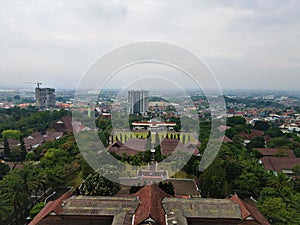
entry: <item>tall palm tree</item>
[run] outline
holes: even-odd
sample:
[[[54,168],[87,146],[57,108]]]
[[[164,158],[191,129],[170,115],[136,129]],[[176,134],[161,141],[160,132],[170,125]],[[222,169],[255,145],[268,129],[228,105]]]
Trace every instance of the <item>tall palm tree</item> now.
[[[290,189],[294,188],[293,187],[293,184],[291,180],[286,174],[280,172],[275,176],[270,177],[269,182],[269,186],[274,188],[278,190],[279,192],[284,190],[285,188]]]
[[[6,176],[4,178],[1,183],[3,184],[3,188],[1,190],[3,196],[10,204],[13,210],[11,219],[14,218],[14,222],[19,225],[25,215],[23,215],[23,209],[27,210],[31,194],[40,186],[42,185],[45,179],[40,176],[38,176],[34,169],[29,167],[25,167],[19,171],[15,170],[11,172]]]
[[[12,209],[11,205],[7,199],[2,195],[4,194],[0,194],[0,222],[6,219],[8,219]],[[2,188],[1,186],[0,188]]]
[[[27,201],[28,197],[24,191],[24,184],[21,178],[15,173],[11,173],[2,180],[4,185],[2,190],[1,190],[3,194],[2,195],[6,201],[8,201],[13,209],[13,213],[10,215],[11,219],[11,222],[16,222],[14,223],[18,224],[18,219],[22,210],[20,210]]]
[[[28,167],[24,167],[22,170],[16,171],[16,173],[20,178],[22,181],[24,193],[25,192],[29,197],[33,190],[34,191],[39,185],[39,179],[37,175],[34,171],[33,168]]]

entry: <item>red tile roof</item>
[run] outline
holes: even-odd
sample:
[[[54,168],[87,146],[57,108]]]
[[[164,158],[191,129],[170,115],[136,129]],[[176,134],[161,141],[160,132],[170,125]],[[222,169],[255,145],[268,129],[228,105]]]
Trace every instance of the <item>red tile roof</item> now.
[[[246,206],[244,205],[242,201],[238,196],[238,195],[235,194],[235,195],[230,198],[230,200],[238,204],[240,208],[242,217],[243,221],[244,220],[252,214],[248,211],[248,210]]]
[[[127,142],[125,144],[128,148],[133,149],[139,151],[145,151],[146,149],[146,145],[147,139],[133,138],[128,138]]]
[[[200,192],[197,187],[195,180],[189,179],[170,178],[163,181],[163,183],[166,183],[171,182],[174,188],[175,194],[175,196],[181,198],[186,197],[190,198],[190,196],[193,196],[200,195]]]
[[[109,152],[113,152],[119,155],[122,155],[124,153],[128,155],[134,155],[139,153],[140,151],[130,148],[118,140],[117,140],[109,146],[108,149]]]
[[[253,218],[262,225],[270,225],[269,221],[265,218],[257,208],[255,205],[255,203],[251,200],[249,199],[248,201],[244,200],[242,202],[246,207],[247,209],[250,213]]]
[[[147,185],[134,194],[134,195],[138,197],[141,203],[135,213],[135,218],[134,225],[137,225],[141,223],[147,219],[150,218],[154,220],[160,224],[166,224],[165,217],[165,212],[161,203],[164,198],[170,196],[167,194],[154,184],[149,184],[151,185]]]
[[[233,142],[230,138],[225,135],[222,137],[224,143],[229,143]]]
[[[124,144],[118,140],[117,140],[112,144],[108,147],[108,151],[113,152],[119,155],[123,155],[121,154],[125,153],[128,155],[133,155],[146,150],[146,145],[147,139],[131,138],[129,138],[127,142]],[[160,144],[162,154],[167,155],[171,154],[174,150],[178,151],[191,152],[195,155],[199,153],[198,149],[198,145],[189,142],[185,144],[183,144],[178,140],[180,139],[163,139]]]
[[[66,132],[73,132],[72,117],[68,116],[62,118],[60,118],[62,119],[51,123],[50,128],[57,130],[55,131]]]
[[[214,199],[194,198],[184,199],[174,198],[167,194],[155,185],[151,184],[144,187],[134,194],[124,197],[86,196],[77,196],[70,198],[71,193],[67,192],[57,200],[49,202],[31,222],[29,225],[48,225],[69,224],[68,216],[76,216],[87,219],[97,216],[114,216],[124,210],[128,213],[127,218],[119,218],[118,224],[132,224],[137,225],[142,223],[149,219],[151,219],[162,225],[166,223],[166,219],[165,214],[174,208],[180,210],[179,213],[183,213],[183,216],[188,217],[191,215],[198,218],[212,218],[211,210],[216,211],[213,218],[220,219],[242,219],[241,224],[255,224],[270,225],[268,222],[255,206],[254,202],[240,199],[236,194],[230,200],[226,199]],[[131,218],[135,219],[131,222]],[[61,206],[63,202],[64,207]],[[134,217],[131,216],[133,212]],[[189,206],[187,210],[186,206]]]
[[[52,212],[56,213],[56,214],[60,213],[62,208],[61,206],[63,201],[71,197],[71,192],[67,192],[64,194],[59,198],[57,200],[48,202],[44,208],[39,212],[29,224],[30,225],[35,225],[39,224],[40,221],[47,216]]]
[[[295,158],[296,157],[293,150],[285,149],[269,148],[256,148],[256,150],[257,150],[264,156],[284,156],[292,158]]]
[[[220,125],[218,128],[219,131],[227,131],[225,130],[232,128],[229,126]]]
[[[255,205],[249,202],[247,203],[242,200],[236,194],[229,199],[239,205],[241,211],[242,219],[243,220],[247,220],[247,218],[251,216],[254,219],[260,224],[263,225],[270,225],[270,224],[267,220],[260,212]]]
[[[7,138],[8,143],[10,147],[15,146],[20,144],[19,140],[17,140],[9,138],[8,140]]]
[[[245,133],[244,131],[240,133],[241,136],[247,140],[251,140],[256,137],[261,136],[263,136],[264,132],[264,131],[252,129],[250,134]]]
[[[296,158],[280,157],[272,157],[266,156],[261,158],[262,162],[264,166],[267,170],[278,171],[286,170],[290,170],[296,165],[300,165],[300,158]]]
[[[166,138],[162,140],[160,144],[161,153],[164,155],[168,155],[171,154],[176,148],[178,144],[179,146],[179,139],[174,139]]]
[[[269,135],[265,135],[267,136],[264,136],[264,140],[267,142],[268,142],[272,139]]]
[[[60,138],[63,134],[63,132],[49,131],[47,131],[46,134],[42,135],[40,132],[36,132],[29,135],[28,137],[24,138],[24,142],[27,149],[30,149],[30,147],[35,146],[37,146],[42,144],[46,141],[51,141]]]
[[[163,139],[160,145],[161,149],[161,153],[164,155],[168,155],[173,153],[174,151],[185,152],[193,153],[195,155],[199,154],[198,147],[200,145],[189,142],[185,144],[181,143],[179,139]]]

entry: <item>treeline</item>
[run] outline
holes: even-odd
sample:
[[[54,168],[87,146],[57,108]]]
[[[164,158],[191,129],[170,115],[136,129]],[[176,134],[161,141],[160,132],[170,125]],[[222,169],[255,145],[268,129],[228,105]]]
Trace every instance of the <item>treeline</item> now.
[[[9,109],[0,109],[0,139],[1,137],[1,133],[5,130],[18,130],[21,132],[22,136],[26,136],[36,131],[44,133],[51,123],[51,122],[59,119],[63,117],[72,114],[68,111],[63,110],[47,111],[39,111],[35,108],[25,108],[14,107]]]
[[[269,122],[261,121],[257,121],[254,126],[250,125],[246,125],[246,120],[242,117],[237,116],[235,117],[228,118],[228,125],[232,127],[225,132],[226,136],[233,140],[233,142],[239,146],[243,143],[244,138],[241,135],[241,133],[247,134],[251,134],[252,130],[258,130],[263,131],[263,135],[254,137],[246,146],[248,149],[259,148],[272,148],[289,149],[293,150],[296,156],[300,158],[300,137],[295,133],[283,133],[277,126],[279,125]],[[265,140],[268,139],[268,141]]]
[[[283,105],[279,103],[272,101],[255,99],[245,98],[231,98],[224,96],[226,104],[230,103],[233,104],[243,104],[245,108],[283,108]]]
[[[73,135],[69,135],[55,141],[47,142],[42,146],[38,148],[35,152],[31,152],[27,154],[26,159],[23,163],[21,169],[15,169],[6,174],[0,182],[0,221],[10,221],[14,224],[22,224],[28,215],[30,205],[37,200],[38,196],[42,195],[47,189],[54,189],[58,187],[75,186],[81,184],[81,179],[78,179],[78,176],[81,171],[81,164],[83,160],[81,154],[80,154]]]
[[[299,211],[300,205],[300,165],[293,167],[294,179],[281,172],[276,173],[267,171],[263,166],[259,164],[259,159],[262,155],[254,148],[266,148],[264,147],[275,148],[292,149],[299,158],[300,146],[300,139],[296,134],[290,133],[282,133],[274,124],[261,121],[257,123],[253,126],[245,124],[245,119],[241,117],[233,117],[228,119],[228,125],[232,127],[226,131],[226,135],[234,141],[232,142],[223,144],[217,156],[210,166],[198,177],[198,183],[203,197],[223,198],[231,195],[237,193],[242,197],[252,197],[258,201],[257,205],[260,210],[272,224],[278,225],[289,224],[300,224],[300,215]],[[254,137],[248,144],[243,143],[245,139],[240,133],[250,134],[254,129],[264,131],[263,135]],[[200,153],[203,153],[205,147],[200,147]],[[264,140],[267,135],[268,141]]]
[[[285,173],[279,173],[276,175],[272,172],[268,172],[265,168],[260,165],[258,161],[259,158],[254,150],[251,150],[244,147],[237,146],[233,143],[224,143],[218,155],[211,165],[199,176],[198,183],[203,197],[222,198],[227,197],[237,192],[242,197],[253,197],[258,200],[258,206],[262,213],[274,224],[300,224],[300,218],[299,209],[300,207],[300,183],[299,179],[292,180]],[[295,168],[295,172],[299,175],[300,170],[297,172],[297,168]]]

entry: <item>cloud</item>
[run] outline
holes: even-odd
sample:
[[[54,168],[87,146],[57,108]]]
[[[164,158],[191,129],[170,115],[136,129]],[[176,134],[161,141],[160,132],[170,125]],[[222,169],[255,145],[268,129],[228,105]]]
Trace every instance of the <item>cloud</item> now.
[[[0,5],[0,57],[1,61],[0,66],[1,85],[15,85],[22,86],[24,81],[40,80],[58,87],[75,87],[77,83],[88,67],[98,58],[115,47],[136,41],[153,40],[170,42],[187,48],[195,53],[205,60],[215,73],[224,87],[229,88],[243,87],[248,88],[257,88],[252,80],[265,79],[270,81],[267,88],[278,88],[277,80],[270,80],[274,75],[280,76],[284,75],[290,78],[279,84],[287,88],[299,88],[295,83],[300,83],[299,70],[300,48],[299,50],[300,20],[299,15],[300,5],[299,1],[264,0],[246,1],[149,1],[34,1],[15,1],[1,0]]]

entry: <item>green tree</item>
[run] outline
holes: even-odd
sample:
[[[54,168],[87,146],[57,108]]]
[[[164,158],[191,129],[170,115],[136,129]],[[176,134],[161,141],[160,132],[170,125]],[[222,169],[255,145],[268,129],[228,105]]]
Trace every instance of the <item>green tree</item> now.
[[[175,194],[175,192],[173,184],[170,182],[159,182],[158,187],[160,188],[168,194],[174,196]]]
[[[234,135],[232,139],[233,142],[235,146],[240,147],[238,148],[243,148],[243,140],[244,140],[242,136],[238,135]]]
[[[105,146],[103,147],[107,147],[109,144],[109,138],[110,134],[105,131],[99,131],[98,134],[102,144]]]
[[[5,175],[10,171],[10,167],[6,164],[4,163],[0,163],[0,180],[2,180]]]
[[[290,140],[284,136],[281,137],[275,138],[274,138],[269,141],[267,145],[270,148],[274,148],[287,147],[287,146],[290,142]]]
[[[96,121],[96,125],[99,129],[105,131],[103,130],[110,129],[111,129],[112,126],[111,121],[110,119],[98,118]]]
[[[292,170],[293,170],[294,174],[298,176],[300,176],[300,165],[295,165]]]
[[[87,160],[82,159],[81,166],[81,172],[82,170],[81,177],[82,179],[86,179],[88,175],[95,172],[93,168],[85,161]]]
[[[3,220],[9,219],[8,218],[11,213],[12,208],[11,208],[10,204],[3,194],[0,194],[0,223]]]
[[[3,138],[8,138],[6,139],[12,138],[10,139],[18,140],[20,138],[21,134],[22,133],[18,130],[4,130],[1,134]]]
[[[241,124],[243,125],[240,124],[236,125],[235,126],[230,128],[225,131],[225,135],[231,139],[232,139],[237,135],[238,135],[242,132],[244,132],[248,134],[252,131],[251,130],[249,126],[247,125]]]
[[[182,143],[185,144],[186,140],[186,136],[187,135],[183,134],[182,139]]]
[[[201,191],[201,195],[205,197],[219,198],[223,198],[226,196],[225,183],[225,172],[221,164],[221,160],[217,157],[211,165],[205,170],[204,171],[200,178],[199,186],[200,186]]]
[[[293,183],[289,177],[285,174],[280,172],[275,176],[273,176],[269,177],[268,184],[269,187],[273,187],[274,188],[278,191],[281,192],[287,189],[293,189]]]
[[[249,149],[258,148],[264,148],[265,146],[265,141],[263,137],[261,136],[256,136],[258,137],[254,137],[247,145],[248,150]]]
[[[46,202],[40,202],[36,204],[35,204],[33,208],[31,209],[29,213],[29,217],[33,219],[41,210],[46,204],[44,203]]]
[[[270,126],[267,122],[263,121],[257,121],[256,123],[255,121],[254,129],[258,130],[267,131],[270,127]]]
[[[265,132],[265,135],[268,135],[272,138],[279,137],[283,136],[283,133],[279,128],[275,127],[277,128],[271,128]]]
[[[20,141],[20,145],[21,159],[20,159],[21,161],[25,160],[27,154],[27,150],[25,145],[24,140],[22,136],[20,136],[19,141]]]
[[[20,146],[12,146],[14,147],[10,148],[10,160],[15,161],[20,161],[21,157],[21,151]]]
[[[146,146],[146,150],[151,150],[152,148],[152,142],[151,133],[152,132],[148,131],[147,138]]]
[[[137,166],[143,165],[142,164],[142,159],[140,154],[136,154],[138,155],[133,155],[128,157],[128,161],[127,162],[132,165]]]
[[[300,193],[295,193],[290,189],[285,189],[284,193],[280,191],[273,187],[263,188],[260,194],[260,198],[258,199],[258,203],[257,205],[259,209],[266,217],[273,224],[278,225],[291,224],[295,224],[295,225],[300,223],[300,216],[299,212],[300,204]]]
[[[194,176],[198,176],[199,170],[199,164],[200,162],[197,156],[192,155],[188,162],[186,163],[182,169],[183,169],[183,171],[190,175]]]
[[[40,161],[39,167],[41,168],[41,173],[42,173],[47,177],[47,181],[48,183],[51,187],[55,187],[60,186],[66,184],[67,180],[67,176],[68,177],[74,173],[78,168],[75,165],[71,166],[71,164],[73,159],[69,151],[54,148],[50,148],[44,156]]]
[[[6,137],[4,139],[4,158],[7,159],[5,160],[10,159],[10,149],[8,141]]]
[[[287,224],[287,220],[285,217],[286,214],[287,216],[286,205],[282,198],[274,197],[276,198],[268,198],[262,203],[258,204],[258,207],[261,212],[265,215],[267,216],[268,220],[272,222],[272,224]]]
[[[241,175],[242,171],[242,166],[241,166],[239,161],[233,158],[229,158],[225,160],[224,160],[222,164],[223,164],[224,169],[225,173],[225,177],[226,181],[231,182],[233,181]]]
[[[90,174],[87,178],[82,184],[79,190],[82,195],[93,196],[112,196],[116,194],[120,189],[120,185],[111,181],[100,175],[96,173],[97,174]]]
[[[162,157],[160,145],[160,141],[159,136],[157,131],[155,138],[155,157],[156,161],[160,162],[161,161],[163,157]]]
[[[155,139],[155,147],[156,147],[160,145],[160,140],[158,132],[156,132]]]
[[[294,152],[296,156],[296,157],[300,157],[300,148],[296,148],[295,150],[294,148]]]
[[[110,164],[106,164],[104,165],[100,165],[102,166],[97,169],[96,168],[96,172],[102,176],[103,176],[108,179],[111,180],[118,181],[119,173],[120,173],[116,165]]]
[[[24,182],[18,174],[14,172],[9,175],[5,176],[1,183],[2,188],[1,193],[2,191],[2,196],[8,201],[13,210],[11,216],[10,214],[11,222],[13,217],[15,220],[15,224],[19,224],[19,221],[22,214],[23,209],[28,199],[28,195],[27,194],[25,190],[24,192]]]
[[[243,192],[247,193],[247,192],[256,194],[256,196],[259,192],[259,190],[260,184],[258,178],[254,173],[250,172],[246,172],[244,171],[235,181],[236,188],[242,191]]]
[[[246,122],[245,118],[240,116],[232,116],[234,117],[229,117],[227,120],[227,125],[229,126],[244,125]]]
[[[129,190],[129,193],[132,194],[136,193],[138,191],[145,186],[141,186],[139,185],[137,186],[131,186]]]

